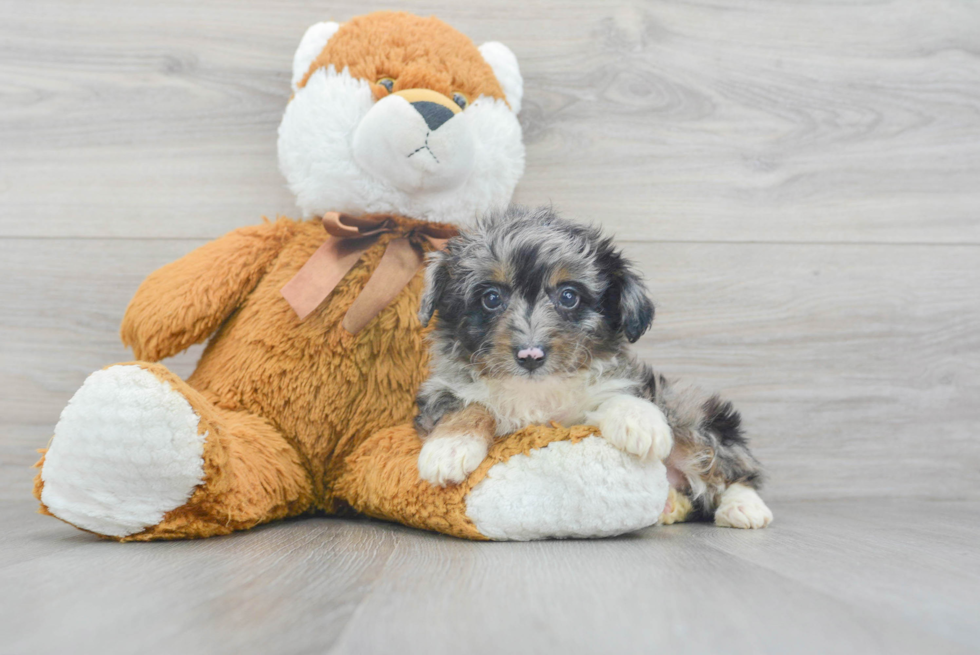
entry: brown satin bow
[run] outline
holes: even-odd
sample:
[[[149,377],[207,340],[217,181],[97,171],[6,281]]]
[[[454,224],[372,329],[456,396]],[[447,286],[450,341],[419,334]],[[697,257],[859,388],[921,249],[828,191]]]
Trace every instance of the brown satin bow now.
[[[390,216],[382,215],[353,216],[329,211],[322,218],[323,225],[330,237],[313,254],[298,272],[280,291],[301,320],[310,315],[329,295],[368,248],[372,246],[380,235],[397,230],[400,224]],[[343,322],[344,329],[354,335],[358,332],[390,303],[414,276],[423,263],[424,255],[406,236],[390,240],[377,268],[348,310]],[[437,249],[443,249],[447,240],[456,234],[455,228],[445,225],[417,222],[409,232],[418,234],[426,239]]]

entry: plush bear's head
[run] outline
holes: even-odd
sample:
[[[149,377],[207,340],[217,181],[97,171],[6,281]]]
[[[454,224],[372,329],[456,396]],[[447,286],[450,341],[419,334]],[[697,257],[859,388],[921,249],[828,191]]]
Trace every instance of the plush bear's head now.
[[[517,116],[522,96],[522,80],[514,54],[504,45],[491,41],[477,48],[470,39],[436,18],[422,18],[403,13],[379,12],[351,19],[348,23],[318,23],[307,30],[295,54],[292,81],[294,93],[279,127],[279,164],[306,217],[330,211],[353,213],[396,213],[425,220],[465,222],[489,210],[503,208],[509,201],[524,167],[524,148]]]

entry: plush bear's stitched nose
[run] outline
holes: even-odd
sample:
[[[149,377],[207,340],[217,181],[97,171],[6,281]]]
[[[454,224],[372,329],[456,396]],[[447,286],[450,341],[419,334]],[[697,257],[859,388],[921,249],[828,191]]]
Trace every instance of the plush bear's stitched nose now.
[[[539,347],[523,348],[517,351],[515,356],[520,366],[528,371],[532,371],[540,367],[545,363],[546,355],[543,349]]]
[[[428,101],[418,101],[410,103],[424,119],[430,131],[435,131],[447,121],[455,115],[453,111],[443,105]]]

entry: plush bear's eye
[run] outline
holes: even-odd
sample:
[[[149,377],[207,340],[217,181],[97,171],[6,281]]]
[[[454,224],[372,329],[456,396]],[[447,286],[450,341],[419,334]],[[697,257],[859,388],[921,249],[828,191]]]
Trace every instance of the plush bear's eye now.
[[[468,103],[467,98],[458,92],[453,94],[453,100],[461,109],[465,109]]]
[[[385,77],[380,79],[379,79],[377,83],[386,89],[390,93],[393,91],[394,81],[391,77]]]

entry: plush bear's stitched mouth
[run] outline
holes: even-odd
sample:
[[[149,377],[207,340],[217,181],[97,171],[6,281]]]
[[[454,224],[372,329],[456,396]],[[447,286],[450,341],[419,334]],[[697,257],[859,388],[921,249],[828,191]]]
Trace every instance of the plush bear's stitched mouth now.
[[[396,93],[377,102],[356,127],[352,143],[355,160],[365,171],[405,192],[430,191],[446,191],[462,185],[471,173],[475,151],[472,134],[463,112],[454,112],[441,103],[432,102],[426,99],[412,101]]]
[[[428,139],[431,132],[426,134],[426,139],[424,145],[419,147],[408,155],[408,159],[418,154],[423,152],[427,152],[436,162],[438,165],[439,160],[429,147],[428,143]]]

